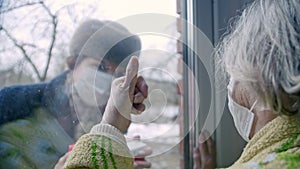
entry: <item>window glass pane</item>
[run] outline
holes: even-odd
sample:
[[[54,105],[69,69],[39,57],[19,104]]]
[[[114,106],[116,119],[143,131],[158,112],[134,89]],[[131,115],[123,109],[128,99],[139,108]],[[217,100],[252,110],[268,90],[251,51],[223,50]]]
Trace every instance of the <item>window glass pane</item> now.
[[[0,32],[1,45],[0,50],[0,92],[0,116],[0,164],[10,168],[28,167],[51,168],[57,163],[58,159],[68,151],[69,145],[75,143],[80,136],[90,131],[91,127],[100,122],[109,96],[111,79],[124,74],[126,61],[125,56],[138,55],[140,63],[139,74],[143,76],[149,87],[149,97],[145,100],[146,110],[141,116],[133,115],[133,121],[127,132],[128,141],[136,135],[140,135],[142,141],[152,148],[153,152],[148,159],[154,169],[173,168],[179,168],[180,159],[178,145],[181,139],[179,134],[180,126],[179,111],[180,97],[178,93],[178,81],[182,78],[178,70],[178,60],[180,56],[177,52],[177,41],[180,36],[177,30],[177,20],[179,16],[176,12],[177,5],[175,0],[131,0],[127,1],[117,0],[89,0],[85,1],[71,0],[60,1],[52,0],[12,0],[2,2],[0,18],[1,27]],[[97,19],[83,27],[80,31],[78,27],[90,19]],[[100,27],[106,29],[99,31]],[[141,43],[139,47],[139,39]]]

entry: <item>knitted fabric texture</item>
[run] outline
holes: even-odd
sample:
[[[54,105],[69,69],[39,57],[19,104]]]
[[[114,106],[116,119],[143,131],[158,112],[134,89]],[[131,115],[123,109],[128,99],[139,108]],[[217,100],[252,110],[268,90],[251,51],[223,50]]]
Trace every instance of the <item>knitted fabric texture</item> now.
[[[254,136],[247,145],[238,161],[228,169],[246,169],[250,168],[265,169],[293,169],[300,168],[300,122],[296,116],[286,117],[288,116],[279,116],[270,122],[264,127],[256,134]]]
[[[91,133],[82,136],[77,142],[75,146],[71,152],[66,162],[65,169],[77,169],[81,168],[92,169],[128,169],[133,168],[133,158],[127,146],[126,147],[126,142],[124,136],[115,128],[109,125],[96,125],[91,131]],[[115,133],[114,137],[110,137],[114,134]]]

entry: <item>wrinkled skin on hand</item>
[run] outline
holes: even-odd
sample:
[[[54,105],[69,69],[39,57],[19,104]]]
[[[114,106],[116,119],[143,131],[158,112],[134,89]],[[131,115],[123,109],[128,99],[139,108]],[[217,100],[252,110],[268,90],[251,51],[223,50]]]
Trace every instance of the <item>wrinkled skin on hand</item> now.
[[[215,144],[210,135],[207,131],[203,131],[199,136],[198,148],[197,146],[194,150],[193,156],[194,162],[194,164],[193,169],[215,169],[216,163],[216,151]]]

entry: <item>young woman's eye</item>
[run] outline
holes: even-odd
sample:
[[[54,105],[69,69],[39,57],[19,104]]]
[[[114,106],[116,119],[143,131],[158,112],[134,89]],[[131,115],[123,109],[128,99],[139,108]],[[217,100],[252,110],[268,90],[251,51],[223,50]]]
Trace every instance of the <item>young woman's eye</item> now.
[[[101,63],[98,67],[98,70],[101,71],[105,72],[106,71],[106,67],[102,64]]]

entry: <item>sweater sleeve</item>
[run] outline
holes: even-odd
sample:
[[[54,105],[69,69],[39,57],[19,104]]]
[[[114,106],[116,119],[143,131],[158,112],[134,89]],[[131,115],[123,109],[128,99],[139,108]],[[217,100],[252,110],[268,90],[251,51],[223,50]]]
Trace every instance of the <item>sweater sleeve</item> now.
[[[106,124],[98,124],[92,128],[90,133],[82,136],[80,138],[76,143],[67,160],[65,165],[65,169],[82,169],[80,168],[89,169],[128,169],[133,168],[133,158],[127,146],[124,135],[120,131],[114,127],[110,125]]]
[[[32,115],[33,109],[41,105],[41,99],[43,95],[43,91],[46,85],[45,83],[40,83],[42,84],[24,85],[18,85],[14,86],[6,87],[0,90],[0,125],[15,120],[24,118]]]

